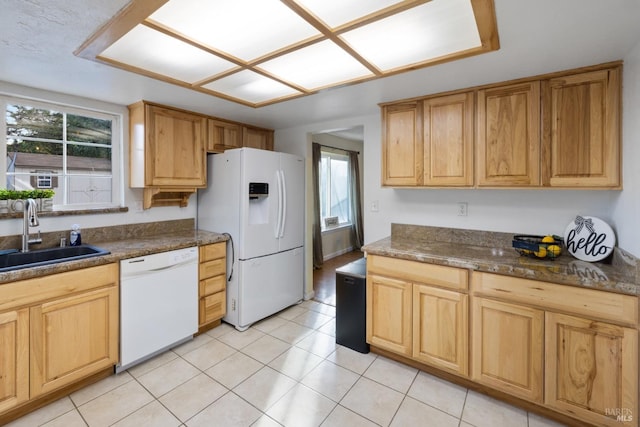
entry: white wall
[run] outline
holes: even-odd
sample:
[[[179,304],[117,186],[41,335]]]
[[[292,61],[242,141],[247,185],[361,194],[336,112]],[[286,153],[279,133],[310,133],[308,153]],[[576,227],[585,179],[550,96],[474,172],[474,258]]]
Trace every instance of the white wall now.
[[[613,224],[617,234],[618,246],[630,252],[636,257],[640,257],[640,227],[638,223],[640,219],[640,168],[638,164],[640,157],[640,45],[639,42],[634,49],[624,58],[623,93],[623,179],[624,191],[620,192],[614,200],[613,211]]]
[[[83,228],[88,228],[179,219],[196,218],[196,199],[195,195],[190,198],[188,207],[184,208],[176,207],[160,207],[142,211],[136,208],[142,204],[142,190],[128,188],[129,174],[128,167],[129,163],[128,156],[128,109],[124,106],[42,90],[12,84],[0,81],[0,93],[13,96],[42,100],[117,114],[121,116],[123,125],[122,134],[122,166],[124,173],[122,186],[124,195],[123,206],[129,207],[129,212],[123,213],[80,215],[53,217],[43,217],[40,221],[40,231],[45,232],[70,229],[72,224],[77,223]],[[0,223],[0,236],[22,234],[22,219],[2,219]]]
[[[340,228],[332,229],[322,232],[323,259],[326,261],[351,251],[353,250],[352,234],[351,227],[342,227]]]

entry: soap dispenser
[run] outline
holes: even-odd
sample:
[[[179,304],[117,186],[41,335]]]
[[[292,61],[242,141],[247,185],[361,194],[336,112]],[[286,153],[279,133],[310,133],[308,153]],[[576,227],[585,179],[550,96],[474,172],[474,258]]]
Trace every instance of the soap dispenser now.
[[[70,238],[69,242],[70,246],[79,246],[82,244],[81,239],[81,235],[80,226],[77,224],[73,224],[72,227],[70,234]]]

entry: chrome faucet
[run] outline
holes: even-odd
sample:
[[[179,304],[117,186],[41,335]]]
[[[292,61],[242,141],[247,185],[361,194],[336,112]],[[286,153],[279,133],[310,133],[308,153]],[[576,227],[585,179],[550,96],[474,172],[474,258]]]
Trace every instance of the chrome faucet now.
[[[40,232],[38,229],[38,234],[37,238],[30,239],[29,234],[29,228],[39,226],[39,222],[37,212],[37,206],[35,200],[31,198],[24,200],[23,223],[22,248],[22,252],[29,252],[29,244],[34,244],[43,242],[40,236]]]

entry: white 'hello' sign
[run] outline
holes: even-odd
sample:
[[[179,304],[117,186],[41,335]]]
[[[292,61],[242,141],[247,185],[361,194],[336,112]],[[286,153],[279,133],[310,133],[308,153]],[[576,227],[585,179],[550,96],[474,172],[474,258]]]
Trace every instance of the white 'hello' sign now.
[[[599,218],[588,216],[577,216],[567,227],[565,231],[564,239],[568,252],[577,258],[583,261],[593,262],[602,260],[609,256],[613,251],[615,244],[615,235],[611,227]]]

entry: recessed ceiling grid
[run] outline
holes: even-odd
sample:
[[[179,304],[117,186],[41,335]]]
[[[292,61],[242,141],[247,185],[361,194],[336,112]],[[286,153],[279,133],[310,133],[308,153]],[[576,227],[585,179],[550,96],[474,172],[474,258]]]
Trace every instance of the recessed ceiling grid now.
[[[75,53],[79,56],[100,61],[134,72],[254,107],[259,107],[314,93],[327,88],[365,81],[433,64],[498,49],[498,43],[493,0],[234,0],[134,0],[108,23],[87,40]]]

